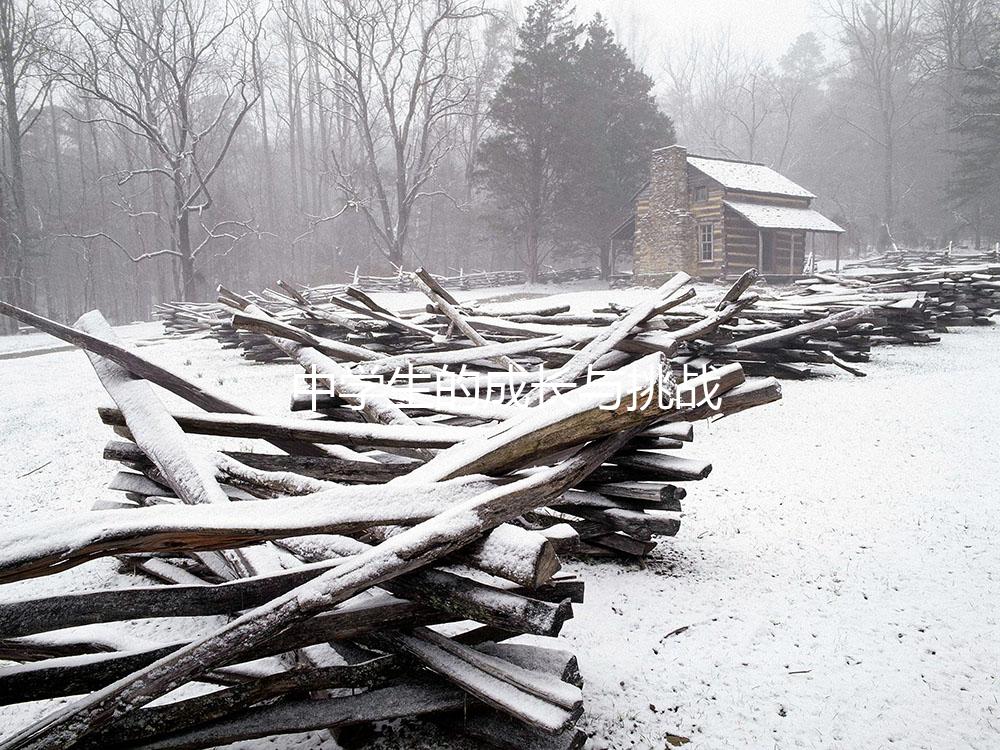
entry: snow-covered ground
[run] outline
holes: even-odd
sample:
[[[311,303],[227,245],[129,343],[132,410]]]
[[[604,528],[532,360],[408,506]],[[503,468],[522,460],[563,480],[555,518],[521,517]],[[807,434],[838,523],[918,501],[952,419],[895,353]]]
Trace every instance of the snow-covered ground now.
[[[862,380],[845,376],[784,384],[784,401],[697,428],[695,443],[684,451],[714,459],[712,476],[690,486],[681,533],[658,549],[645,566],[602,563],[572,565],[588,582],[587,601],[564,628],[563,645],[577,652],[587,684],[588,729],[594,748],[666,748],[669,733],[705,748],[1000,748],[1000,553],[996,542],[1000,534],[1000,437],[1000,329],[970,329],[946,336],[936,347],[879,349]],[[98,419],[95,407],[108,401],[82,352],[60,352],[0,362],[0,522],[9,523],[58,511],[82,511],[110,491],[101,488],[113,471],[100,456],[109,432]],[[144,347],[144,354],[257,407],[279,413],[286,408],[295,366],[250,364],[209,340],[176,339]],[[52,577],[6,587],[3,595],[128,583],[111,562],[97,561]],[[381,742],[383,748],[475,747],[446,742],[431,730],[409,730]],[[191,620],[180,624],[136,623],[132,637],[165,640],[208,624]],[[0,710],[0,732],[6,733],[52,707],[30,704]],[[252,743],[255,748],[333,748],[333,742],[299,736]],[[133,341],[147,341],[152,329],[144,324],[122,330]],[[576,310],[610,293],[573,294]],[[624,305],[636,292],[612,293]],[[0,352],[22,347],[0,340]]]
[[[588,601],[564,632],[577,651],[588,682],[589,729],[607,741],[594,747],[663,748],[665,731],[685,736],[708,748],[993,748],[1000,747],[1000,553],[996,542],[1000,528],[1000,398],[995,387],[1000,370],[1000,330],[969,329],[947,336],[938,347],[880,349],[866,377],[785,383],[783,401],[700,428],[691,452],[714,459],[713,475],[689,488],[681,533],[641,571],[606,565],[580,566],[588,582]]]

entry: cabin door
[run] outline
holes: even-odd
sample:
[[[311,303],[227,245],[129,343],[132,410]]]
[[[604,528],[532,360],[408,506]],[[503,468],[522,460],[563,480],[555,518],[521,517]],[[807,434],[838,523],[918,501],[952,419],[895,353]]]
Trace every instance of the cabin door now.
[[[760,230],[760,271],[764,274],[771,274],[775,273],[775,232],[767,230]]]

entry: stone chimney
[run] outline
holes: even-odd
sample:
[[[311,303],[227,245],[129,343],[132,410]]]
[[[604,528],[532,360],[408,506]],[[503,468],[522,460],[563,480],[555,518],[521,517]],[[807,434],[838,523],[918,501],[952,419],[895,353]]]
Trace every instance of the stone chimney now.
[[[646,206],[638,206],[634,252],[634,276],[638,283],[659,284],[678,271],[684,271],[697,277],[697,248],[694,218],[689,210],[687,151],[678,144],[653,150],[650,168],[650,182]]]

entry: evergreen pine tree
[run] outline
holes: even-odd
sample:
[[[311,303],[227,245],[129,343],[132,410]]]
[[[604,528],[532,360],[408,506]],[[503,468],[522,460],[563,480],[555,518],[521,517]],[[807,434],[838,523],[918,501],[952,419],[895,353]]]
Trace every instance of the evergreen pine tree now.
[[[599,14],[586,28],[586,38],[581,48],[576,41],[582,30],[571,22],[566,0],[537,0],[528,10],[527,17],[519,32],[515,61],[491,104],[490,118],[494,131],[479,150],[482,180],[502,211],[509,211],[524,242],[529,280],[536,280],[541,261],[554,249],[600,259],[604,276],[609,273],[608,234],[626,210],[629,198],[647,177],[651,149],[674,142],[673,122],[658,109],[652,93],[653,81],[636,67]]]
[[[1000,236],[1000,43],[986,60],[967,70],[960,100],[956,108],[957,128],[959,139],[955,172],[949,186],[949,197],[955,210],[973,232],[976,249],[980,249],[985,232],[990,232]]]
[[[553,237],[558,210],[557,201],[566,177],[566,118],[570,115],[579,29],[572,21],[566,0],[538,0],[528,8],[526,19],[518,31],[518,44],[513,65],[491,103],[489,118],[495,133],[483,141],[479,156],[482,180],[502,211],[509,212],[516,230],[523,236],[529,282],[536,281],[543,256],[542,242]]]
[[[566,122],[571,131],[567,191],[560,203],[565,209],[564,223],[568,238],[575,239],[590,259],[597,250],[604,279],[610,274],[609,233],[621,219],[631,197],[647,178],[651,150],[674,143],[675,133],[671,119],[660,111],[652,94],[654,81],[636,67],[624,47],[617,42],[601,15],[597,14],[587,27],[587,37],[579,53],[573,105],[574,114]]]

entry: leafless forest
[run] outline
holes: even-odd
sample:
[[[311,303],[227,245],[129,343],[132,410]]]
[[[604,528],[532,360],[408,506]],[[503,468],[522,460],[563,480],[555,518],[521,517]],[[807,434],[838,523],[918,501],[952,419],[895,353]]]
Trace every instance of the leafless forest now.
[[[445,272],[601,264],[605,236],[646,174],[645,153],[673,137],[696,152],[754,160],[773,166],[820,195],[823,209],[847,228],[852,252],[895,242],[906,246],[990,245],[1000,239],[1000,8],[998,0],[815,0],[826,24],[771,56],[749,49],[733,34],[692,35],[683,45],[643,37],[642,2],[629,12],[593,20],[561,0],[541,0],[528,7],[458,0],[0,0],[0,76],[3,110],[0,197],[3,298],[63,320],[98,306],[117,322],[145,317],[156,300],[209,298],[219,281],[235,289],[259,287],[279,277],[316,283],[342,281],[357,267],[370,274],[419,265]]]

